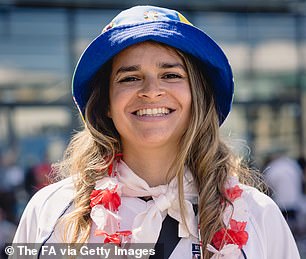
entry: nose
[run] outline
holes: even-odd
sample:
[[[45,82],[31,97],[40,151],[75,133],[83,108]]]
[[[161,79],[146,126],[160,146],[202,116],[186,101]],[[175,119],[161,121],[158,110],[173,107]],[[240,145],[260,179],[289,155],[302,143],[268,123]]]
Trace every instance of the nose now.
[[[139,90],[138,95],[138,96],[143,98],[152,99],[160,97],[164,95],[165,94],[165,90],[160,86],[158,79],[149,78],[144,81],[143,87]]]

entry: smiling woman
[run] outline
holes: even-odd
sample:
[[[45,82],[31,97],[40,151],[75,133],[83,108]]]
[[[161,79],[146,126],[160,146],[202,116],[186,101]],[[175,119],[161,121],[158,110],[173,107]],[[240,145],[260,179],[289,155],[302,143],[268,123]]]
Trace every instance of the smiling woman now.
[[[188,77],[184,62],[180,56],[172,49],[170,49],[156,43],[145,42],[131,46],[114,57],[112,67],[112,72],[110,82],[110,105],[109,116],[112,120],[119,134],[126,162],[139,160],[146,161],[145,164],[137,163],[131,169],[145,180],[150,186],[154,186],[167,183],[165,176],[161,176],[155,172],[162,171],[162,168],[169,168],[175,157],[178,151],[179,143],[188,126],[189,120],[191,113],[191,94]],[[167,160],[161,159],[167,156]]]
[[[55,166],[57,173],[67,178],[40,190],[29,203],[23,215],[13,243],[37,243],[41,244],[59,242],[72,243],[112,243],[120,246],[123,250],[130,247],[148,249],[149,253],[142,253],[142,258],[166,258],[185,259],[204,258],[295,259],[299,258],[294,240],[287,225],[278,208],[272,200],[250,185],[256,185],[256,176],[252,174],[220,139],[219,129],[230,111],[233,94],[233,80],[230,66],[223,52],[215,42],[176,11],[152,6],[137,6],[122,12],[112,20],[83,53],[75,71],[72,88],[75,101],[85,124],[84,129],[73,137],[62,162]]]

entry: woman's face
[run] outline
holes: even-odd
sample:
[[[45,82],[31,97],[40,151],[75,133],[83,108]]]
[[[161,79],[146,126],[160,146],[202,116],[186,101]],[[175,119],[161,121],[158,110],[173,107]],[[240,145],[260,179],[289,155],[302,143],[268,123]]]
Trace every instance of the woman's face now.
[[[179,141],[187,128],[191,111],[191,104],[192,100],[188,76],[184,63],[180,56],[173,50],[157,44],[146,42],[129,47],[118,54],[113,60],[111,77],[110,78],[110,107],[108,115],[113,121],[116,128],[120,135],[123,147],[127,145],[139,148],[144,147],[157,147],[170,146],[177,147]]]

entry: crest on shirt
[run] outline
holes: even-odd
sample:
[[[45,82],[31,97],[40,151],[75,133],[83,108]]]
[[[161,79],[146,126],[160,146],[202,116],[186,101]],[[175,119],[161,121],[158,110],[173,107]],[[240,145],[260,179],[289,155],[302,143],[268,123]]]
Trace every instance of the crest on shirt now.
[[[200,245],[198,244],[194,244],[193,242],[192,247],[192,259],[200,259],[201,257],[200,249]]]

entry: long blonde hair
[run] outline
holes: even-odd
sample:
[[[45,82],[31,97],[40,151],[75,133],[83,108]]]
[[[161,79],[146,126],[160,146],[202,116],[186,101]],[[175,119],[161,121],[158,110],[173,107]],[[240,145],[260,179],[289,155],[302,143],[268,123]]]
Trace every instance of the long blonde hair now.
[[[175,172],[179,185],[179,200],[184,214],[183,199],[183,178],[185,165],[189,168],[193,174],[199,191],[199,211],[200,231],[203,247],[210,243],[215,232],[224,226],[222,216],[225,208],[230,202],[224,194],[224,185],[229,175],[233,174],[237,175],[243,183],[254,184],[250,173],[235,156],[232,152],[220,139],[218,114],[214,100],[213,91],[206,79],[205,73],[202,69],[203,65],[196,59],[179,51],[175,50],[182,58],[185,63],[188,72],[191,89],[192,99],[191,116],[189,126],[181,140],[180,149],[170,171]],[[91,225],[89,199],[90,194],[97,180],[105,176],[106,172],[116,153],[120,152],[120,137],[111,120],[107,115],[109,105],[108,94],[109,77],[111,70],[111,60],[99,70],[91,85],[91,94],[87,103],[85,116],[86,128],[73,137],[66,151],[64,159],[60,164],[56,165],[56,170],[65,176],[77,174],[75,185],[76,193],[74,199],[74,210],[59,221],[65,226],[65,235],[64,240],[73,243],[82,243],[88,240]],[[204,248],[203,259],[208,259],[212,255]]]

